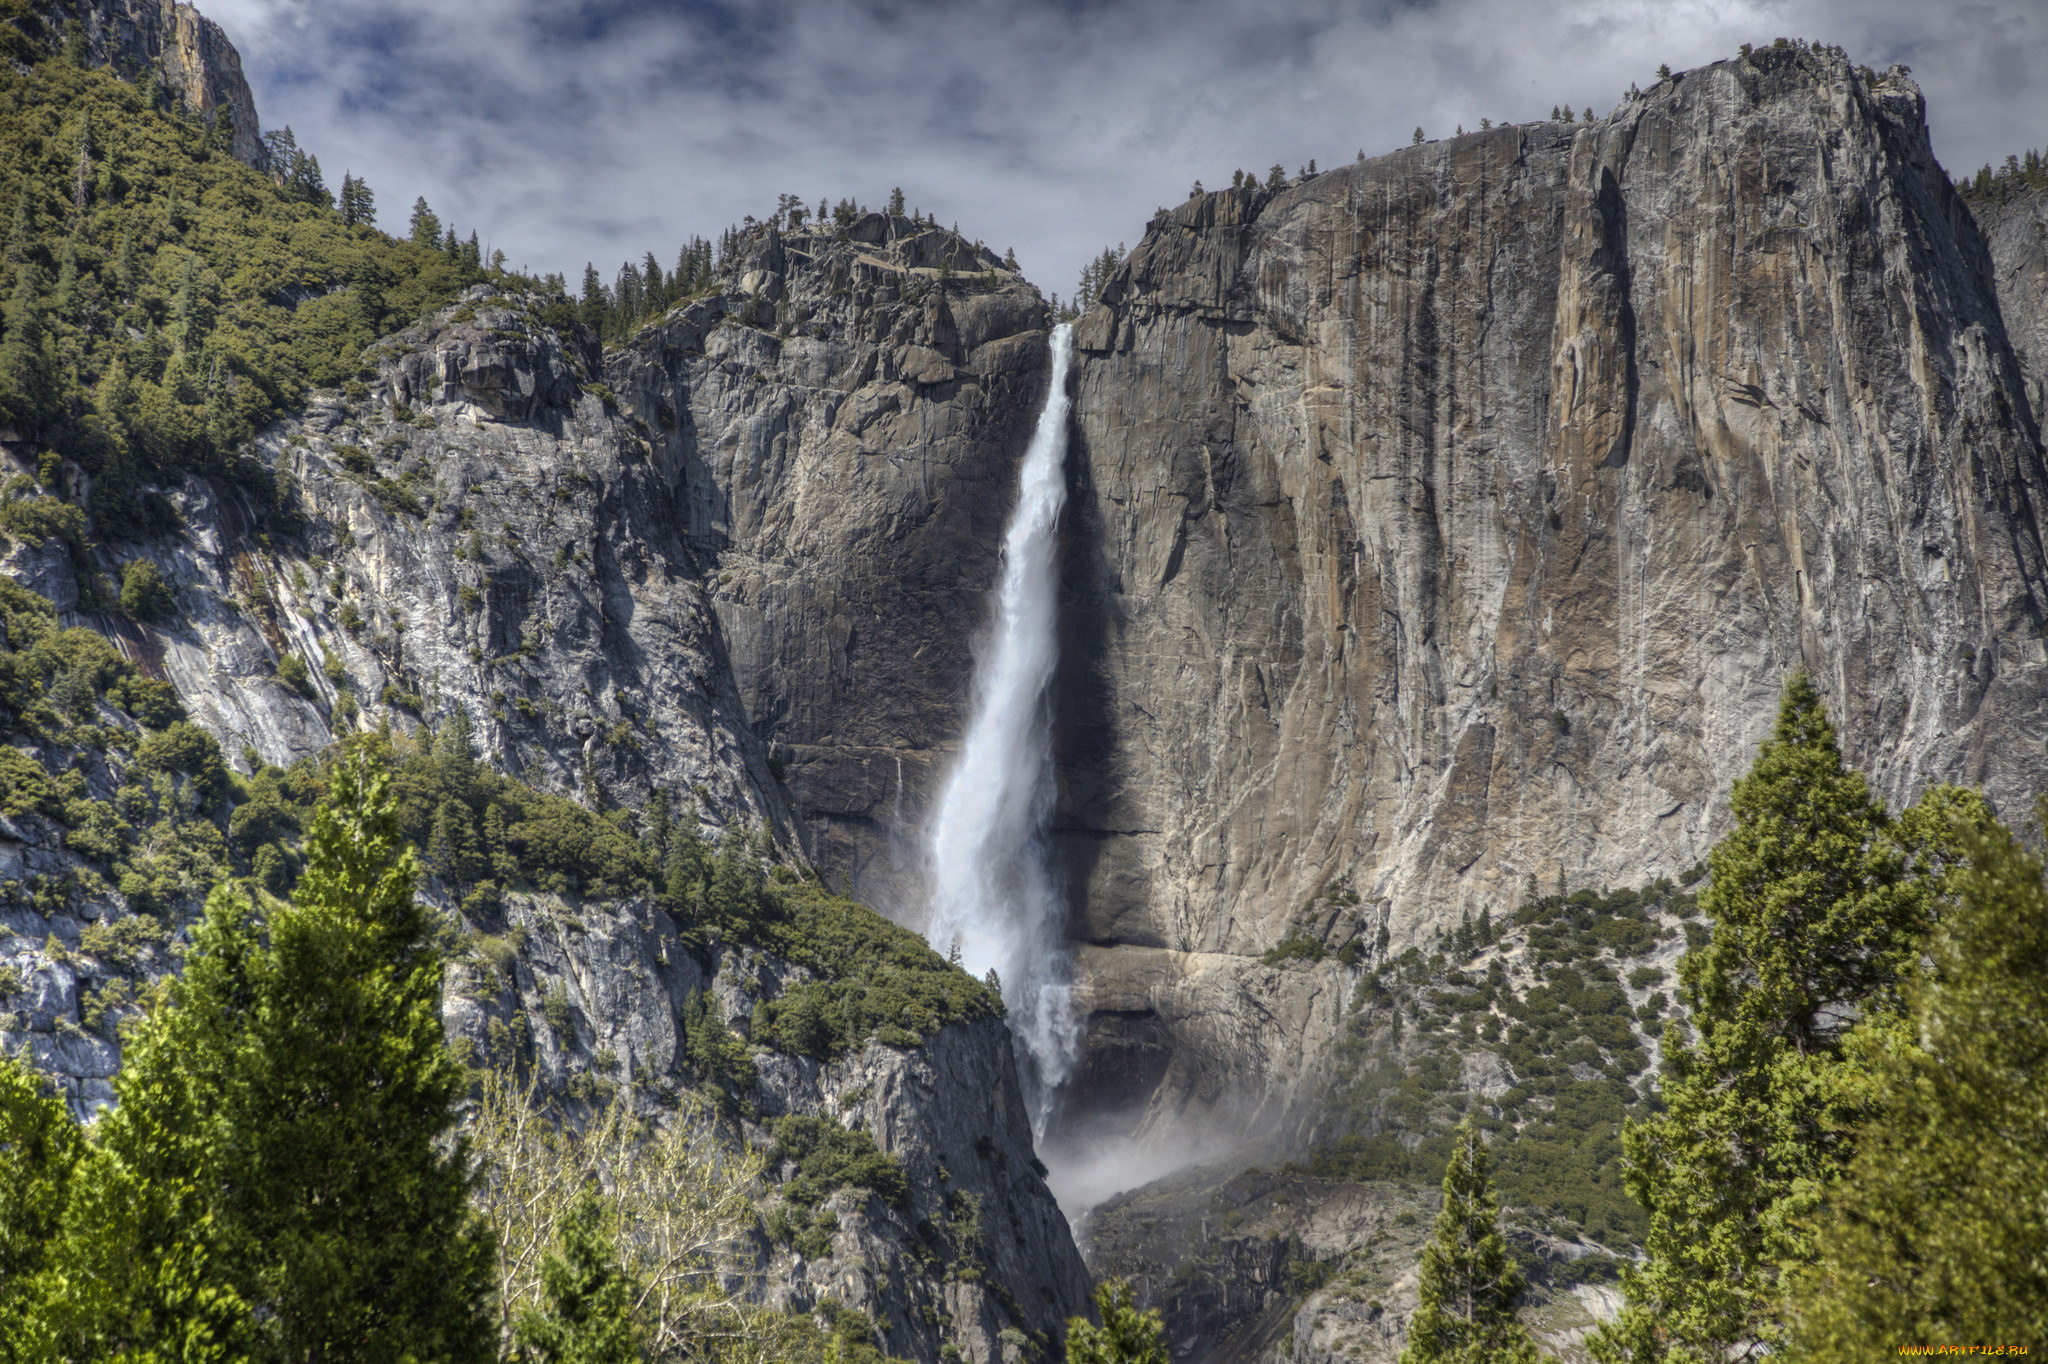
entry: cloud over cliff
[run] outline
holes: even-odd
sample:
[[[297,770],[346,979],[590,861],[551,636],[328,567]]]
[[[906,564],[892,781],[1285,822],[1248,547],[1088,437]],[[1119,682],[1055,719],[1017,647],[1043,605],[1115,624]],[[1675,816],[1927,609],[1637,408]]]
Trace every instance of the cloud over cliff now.
[[[574,274],[588,258],[606,273],[650,247],[668,260],[680,238],[771,210],[776,193],[878,203],[899,184],[913,205],[1018,253],[1029,276],[1066,294],[1083,261],[1110,241],[1134,238],[1154,208],[1179,200],[1194,180],[1226,184],[1232,170],[1331,163],[1404,145],[1417,124],[1433,137],[1481,120],[1535,120],[1562,102],[1603,112],[1665,61],[1683,70],[1783,34],[1837,43],[1871,66],[1907,62],[1928,93],[1938,153],[1955,173],[2048,138],[2048,11],[2029,0],[1930,6],[1911,0],[1461,0],[1275,0],[1255,7],[1224,0],[757,1],[557,0],[206,0],[243,53],[267,124],[290,124],[321,157],[331,185],[349,168],[369,177],[390,227],[419,193],[465,229],[477,226],[517,264]]]

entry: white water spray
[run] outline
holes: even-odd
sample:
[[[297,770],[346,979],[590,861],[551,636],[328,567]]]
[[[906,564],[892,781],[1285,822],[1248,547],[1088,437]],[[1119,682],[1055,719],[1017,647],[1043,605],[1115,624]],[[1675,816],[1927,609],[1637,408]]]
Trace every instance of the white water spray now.
[[[1041,1134],[1052,1097],[1074,1063],[1079,1040],[1062,937],[1064,911],[1048,867],[1043,834],[1054,797],[1046,691],[1056,662],[1056,527],[1066,493],[1063,468],[1069,407],[1066,382],[1072,351],[1071,327],[1063,323],[1052,331],[1050,389],[1021,468],[1019,497],[1005,536],[992,636],[977,658],[971,717],[955,764],[947,779],[930,834],[931,913],[928,938],[942,951],[958,947],[963,965],[978,975],[993,967],[998,972],[1013,1034],[1019,1043],[1035,1131]]]

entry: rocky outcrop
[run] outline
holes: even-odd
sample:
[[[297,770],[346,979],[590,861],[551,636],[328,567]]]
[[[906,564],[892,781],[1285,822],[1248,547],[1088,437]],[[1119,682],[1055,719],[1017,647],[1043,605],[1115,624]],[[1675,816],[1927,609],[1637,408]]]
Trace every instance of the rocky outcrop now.
[[[756,1146],[770,1147],[775,1120],[801,1114],[866,1131],[905,1174],[910,1196],[898,1207],[862,1189],[841,1189],[824,1204],[837,1222],[828,1254],[815,1258],[764,1242],[762,1282],[774,1306],[805,1312],[829,1303],[868,1314],[886,1355],[937,1364],[948,1346],[975,1364],[1012,1364],[1063,1335],[1065,1319],[1086,1304],[1089,1281],[1066,1222],[1036,1171],[1028,1119],[1007,1034],[999,1021],[948,1025],[914,1049],[876,1042],[829,1063],[775,1053],[756,1055],[757,1082],[743,1126]],[[503,1054],[506,1038],[525,1039],[532,1071],[550,1085],[568,1089],[638,1080],[642,1093],[658,1093],[689,1073],[679,1018],[691,994],[711,990],[718,1014],[745,1022],[755,1003],[805,979],[803,972],[755,952],[720,948],[705,962],[691,954],[668,915],[643,901],[573,909],[552,897],[521,896],[507,907],[505,931],[522,945],[505,970],[474,956],[450,983],[449,1028],[481,1055]],[[550,1021],[547,998],[555,990],[566,1003]]]
[[[1319,890],[1346,876],[1401,950],[1538,887],[1634,882],[1690,866],[1727,824],[1725,794],[1770,722],[1785,673],[1804,663],[1834,702],[1849,757],[1895,803],[1940,779],[1983,785],[2006,810],[2020,811],[2044,778],[2042,457],[1975,224],[1929,152],[1920,93],[1900,70],[1877,77],[1824,53],[1791,47],[1670,77],[1594,124],[1508,127],[1411,149],[1281,188],[1210,193],[1159,217],[1083,322],[1058,715],[1059,829],[1100,1037],[1141,1023],[1165,1034],[1189,1075],[1238,1080],[1269,1102],[1268,1083],[1314,1069],[1235,1062],[1252,1032],[1312,1057],[1329,1032],[1271,1028],[1254,953],[1304,928],[1336,944],[1369,928],[1357,915],[1305,924]],[[1246,1111],[1245,1087],[1188,1082],[1155,1090],[1153,1116]],[[1190,996],[1157,969],[1162,952],[1208,963],[1213,985]]]
[[[232,121],[231,149],[236,158],[259,170],[268,168],[256,107],[237,52],[219,26],[180,0],[37,0],[33,7],[53,47],[63,46],[70,26],[76,23],[88,62],[115,68],[124,78],[138,80],[153,67],[171,95],[205,116],[220,113]]]

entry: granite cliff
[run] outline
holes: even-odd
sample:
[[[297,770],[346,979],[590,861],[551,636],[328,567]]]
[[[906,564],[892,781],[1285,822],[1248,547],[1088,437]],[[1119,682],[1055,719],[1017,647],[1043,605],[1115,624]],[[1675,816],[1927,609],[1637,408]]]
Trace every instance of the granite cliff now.
[[[2048,349],[2048,219],[2026,193],[1972,210],[1935,162],[1912,80],[1795,46],[1670,76],[1594,123],[1503,126],[1283,184],[1200,195],[1158,217],[1080,323],[1054,734],[1061,783],[1053,823],[1089,1028],[1068,1114],[1151,1136],[1192,1120],[1297,1142],[1317,1131],[1334,1042],[1366,969],[1543,894],[1678,875],[1712,844],[1789,668],[1806,665],[1832,698],[1848,755],[1895,804],[1937,780],[1975,784],[2019,812],[2045,776],[2041,404]],[[917,926],[925,817],[953,750],[1017,465],[1047,381],[1045,300],[980,244],[901,216],[857,212],[827,223],[737,232],[709,288],[609,349],[555,299],[484,285],[368,349],[354,378],[255,439],[294,516],[268,520],[242,491],[194,477],[162,488],[180,529],[97,562],[149,558],[174,602],[157,623],[113,612],[61,541],[16,539],[0,567],[175,690],[241,771],[290,763],[379,724],[405,737],[462,712],[494,764],[594,805],[690,791],[707,834],[758,832],[792,876],[813,870]],[[869,1304],[893,1352],[1006,1360],[1080,1306],[1086,1275],[1034,1162],[1004,1036],[986,1019],[828,1062],[763,1059],[757,1112],[850,1119],[910,1171],[908,1209],[843,1199],[839,1255],[778,1268],[790,1302]],[[511,899],[492,933],[525,929],[509,965],[470,964],[450,995],[450,1030],[477,1042],[524,1018],[555,1081],[616,1065],[677,1074],[679,1002],[708,987],[736,1021],[800,980],[773,961],[670,951],[677,927],[647,903],[585,909],[541,892]],[[66,904],[9,896],[10,1010],[81,1108],[105,1094],[119,1051],[83,1012],[115,972],[84,947],[86,929],[128,917],[122,893],[105,886]],[[233,108],[237,155],[256,164],[255,113],[231,47],[189,8],[54,0],[37,11],[53,34],[75,21],[93,60],[161,69],[192,106]],[[24,885],[83,865],[58,829],[30,815],[0,826],[0,869]],[[1188,1309],[1274,1325],[1285,1318],[1284,1263],[1246,1245],[1249,1281]],[[986,1278],[933,1270],[919,1250],[972,1197]],[[574,1020],[538,1026],[557,987]],[[6,472],[39,474],[26,444]]]
[[[1766,51],[1664,80],[1594,124],[1510,127],[1408,150],[1284,188],[1207,194],[1158,219],[1082,325],[1066,670],[1060,688],[1061,826],[1076,889],[1074,935],[1095,990],[1092,1044],[1122,1058],[1164,1031],[1154,1114],[1165,1117],[1292,1078],[1244,1037],[1317,1036],[1265,1026],[1270,975],[1250,955],[1300,930],[1337,944],[1386,924],[1395,951],[1540,889],[1633,883],[1691,866],[1725,825],[1727,785],[1747,766],[1785,673],[1803,662],[1833,698],[1849,756],[1894,803],[1936,780],[1966,781],[2018,811],[2042,784],[2043,584],[2040,440],[1977,225],[1929,152],[1921,96],[1908,79],[1798,48]],[[1364,911],[1331,917],[1313,897],[1344,877]]]

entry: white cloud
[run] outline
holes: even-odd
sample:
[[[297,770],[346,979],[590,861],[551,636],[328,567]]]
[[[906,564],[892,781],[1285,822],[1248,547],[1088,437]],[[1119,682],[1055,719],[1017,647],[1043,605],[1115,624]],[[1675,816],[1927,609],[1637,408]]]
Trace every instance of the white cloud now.
[[[575,275],[588,258],[606,272],[652,247],[666,261],[682,238],[771,210],[777,193],[878,203],[899,183],[914,204],[1000,249],[1014,244],[1030,277],[1062,294],[1103,243],[1136,240],[1154,207],[1179,201],[1192,181],[1227,182],[1232,169],[1336,162],[1401,146],[1418,123],[1433,136],[1480,120],[1531,120],[1563,101],[1604,111],[1663,62],[1684,69],[1783,34],[1838,43],[1872,66],[1906,61],[1927,92],[1937,151],[1955,172],[2048,139],[2048,9],[2026,0],[1934,6],[1903,0],[1443,0],[1269,0],[1255,7],[1227,0],[1019,0],[669,4],[547,0],[204,0],[242,52],[266,125],[292,124],[335,182],[352,168],[376,188],[385,226],[401,225],[414,195],[531,268]]]

